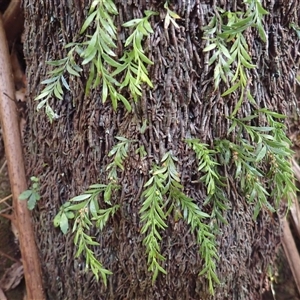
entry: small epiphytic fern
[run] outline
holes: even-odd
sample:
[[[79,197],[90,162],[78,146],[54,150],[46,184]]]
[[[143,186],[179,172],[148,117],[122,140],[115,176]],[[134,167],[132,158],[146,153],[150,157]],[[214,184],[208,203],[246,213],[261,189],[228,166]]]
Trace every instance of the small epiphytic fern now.
[[[72,75],[78,77],[80,76],[79,72],[83,69],[77,65],[74,58],[76,53],[75,48],[73,48],[68,52],[67,57],[62,59],[54,61],[45,62],[51,66],[55,67],[53,70],[48,72],[49,78],[40,83],[47,85],[35,99],[36,100],[41,100],[37,106],[37,110],[39,110],[45,106],[45,111],[48,117],[51,122],[55,119],[59,117],[57,113],[53,110],[49,103],[49,101],[53,96],[61,100],[63,99],[64,92],[63,89],[70,90],[70,88],[64,74],[67,72]]]
[[[148,76],[147,66],[154,64],[145,54],[142,43],[143,39],[153,32],[149,22],[149,18],[156,13],[149,11],[145,11],[145,18],[130,20],[122,25],[134,30],[125,41],[125,48],[127,48],[123,54],[122,58],[118,59],[116,52],[117,31],[114,22],[114,16],[119,14],[113,0],[101,1],[103,0],[94,0],[91,5],[86,19],[81,29],[80,34],[85,34],[85,39],[81,42],[72,42],[63,47],[69,50],[67,57],[59,60],[46,62],[50,65],[56,67],[48,73],[49,78],[40,83],[47,85],[34,100],[40,100],[37,109],[45,108],[48,117],[51,122],[59,115],[49,106],[49,100],[53,97],[63,100],[64,89],[71,90],[64,74],[67,72],[70,76],[79,76],[83,70],[83,66],[88,65],[88,77],[85,90],[88,95],[92,89],[102,86],[102,101],[104,103],[109,98],[114,109],[117,109],[118,103],[121,100],[127,111],[131,111],[131,105],[121,92],[123,88],[128,87],[131,96],[136,102],[141,95],[142,86],[143,82],[152,87],[152,83]],[[123,82],[119,82],[116,78],[117,76],[122,77],[122,73],[125,73]],[[75,62],[77,58],[82,60],[81,66]],[[88,30],[92,31],[91,35],[87,34]]]
[[[144,224],[141,230],[141,234],[147,234],[143,241],[144,246],[145,245],[148,256],[148,270],[153,272],[152,280],[154,281],[157,277],[159,272],[166,274],[165,269],[161,265],[161,261],[164,261],[165,259],[160,253],[160,247],[159,242],[162,240],[159,230],[163,230],[167,228],[165,211],[163,211],[164,205],[164,197],[162,186],[164,180],[163,176],[160,172],[161,170],[158,166],[154,166],[152,170],[154,175],[148,180],[144,186],[145,190],[142,195],[142,207],[140,211],[141,221]]]
[[[230,87],[221,96],[226,96],[238,90],[240,95],[234,111],[232,113],[232,117],[236,114],[242,103],[245,98],[253,102],[253,97],[247,89],[248,79],[247,70],[255,68],[257,65],[252,64],[248,49],[249,48],[243,33],[247,29],[251,27],[257,27],[260,38],[266,42],[266,34],[264,29],[262,20],[264,15],[268,13],[262,6],[259,0],[248,0],[244,2],[249,6],[245,13],[225,11],[221,9],[216,10],[216,14],[211,20],[209,24],[203,28],[204,32],[204,38],[208,40],[208,44],[203,51],[206,52],[213,51],[213,55],[209,58],[209,65],[215,63],[214,74],[214,79],[215,89],[219,89],[219,85],[222,79]],[[223,19],[227,20],[226,24],[223,23]]]
[[[216,273],[216,268],[215,261],[218,257],[215,242],[215,237],[211,232],[210,226],[202,222],[210,216],[203,212],[192,199],[184,194],[178,171],[176,169],[175,162],[178,160],[168,151],[161,160],[161,166],[154,166],[152,170],[152,175],[145,185],[145,190],[142,195],[142,207],[140,211],[141,220],[144,224],[140,233],[147,234],[143,242],[147,250],[149,270],[153,272],[153,282],[156,278],[159,272],[166,273],[160,264],[165,258],[161,255],[159,243],[161,239],[160,231],[164,230],[167,226],[166,222],[167,216],[173,209],[178,215],[178,210],[181,210],[183,218],[191,227],[196,236],[197,242],[200,248],[200,254],[204,261],[204,267],[199,275],[205,275],[208,280],[210,293],[214,292],[214,283],[219,283]],[[166,210],[168,204],[171,208],[167,213]]]
[[[106,170],[109,171],[108,178],[112,181],[116,181],[117,179],[117,168],[118,168],[123,171],[124,167],[123,163],[125,159],[126,159],[128,155],[128,151],[130,143],[134,142],[134,140],[130,140],[124,137],[115,137],[119,142],[115,145],[113,147],[109,152],[108,155],[109,157],[113,157],[113,161],[107,166]]]
[[[209,290],[211,294],[214,294],[214,284],[218,284],[220,283],[216,273],[216,266],[215,261],[218,260],[218,252],[216,248],[215,235],[211,227],[204,222],[205,219],[210,219],[210,216],[202,211],[198,205],[189,197],[183,192],[183,185],[181,184],[180,177],[175,165],[177,158],[168,151],[162,159],[162,163],[167,169],[166,188],[169,192],[169,197],[173,204],[177,209],[181,208],[183,219],[190,225],[192,230],[196,236],[196,240],[199,246],[199,252],[204,261],[204,266],[199,275],[200,276],[204,275],[207,279],[209,284]]]
[[[111,74],[111,69],[120,67],[121,65],[116,59],[116,54],[114,51],[116,47],[116,28],[113,21],[113,16],[117,14],[118,12],[114,3],[112,0],[103,1],[101,0],[94,0],[91,5],[88,15],[81,29],[80,34],[84,34],[88,28],[93,28],[93,33],[90,37],[87,33],[86,40],[80,43],[69,43],[63,47],[67,49],[70,48],[67,58],[56,61],[52,61],[46,62],[50,65],[58,66],[57,68],[49,72],[50,78],[43,81],[47,86],[35,100],[39,100],[43,99],[36,108],[40,109],[45,106],[48,117],[52,121],[57,115],[50,106],[48,101],[53,95],[59,99],[63,100],[63,91],[60,82],[61,80],[64,87],[69,90],[68,84],[63,75],[66,71],[72,76],[80,76],[78,72],[82,72],[82,68],[75,63],[74,54],[76,54],[83,59],[82,66],[89,64],[89,74],[86,86],[86,93],[89,94],[90,90],[102,84],[102,101],[105,102],[109,96],[112,102],[113,109],[116,109],[118,101],[122,101],[128,111],[132,110],[130,104],[117,90],[117,86],[121,85],[117,81]]]
[[[189,147],[192,148],[196,155],[198,162],[198,171],[203,174],[199,180],[205,185],[207,194],[207,198],[203,205],[212,204],[212,211],[211,216],[212,218],[216,217],[220,221],[227,224],[226,219],[222,216],[223,212],[230,208],[229,207],[228,199],[226,199],[225,195],[224,188],[227,184],[224,177],[219,174],[218,168],[219,164],[217,161],[217,151],[209,149],[207,144],[201,143],[200,139],[187,139],[186,141]]]
[[[142,45],[142,41],[144,37],[148,37],[153,31],[151,26],[149,22],[149,18],[156,13],[149,11],[145,11],[145,17],[143,18],[130,20],[122,25],[124,27],[129,28],[133,31],[126,40],[124,47],[128,48],[120,60],[123,64],[115,70],[115,71],[112,75],[120,74],[121,70],[125,72],[125,77],[123,81],[120,86],[122,88],[129,86],[130,95],[136,102],[142,94],[142,85],[144,81],[148,86],[153,87],[152,83],[148,76],[147,65],[153,65],[153,62],[146,56]]]
[[[235,176],[238,180],[242,192],[248,201],[255,204],[254,213],[255,220],[263,207],[273,213],[278,207],[279,201],[283,198],[287,199],[289,206],[291,197],[296,189],[293,180],[293,174],[290,162],[292,152],[289,148],[290,144],[285,132],[285,127],[280,121],[284,116],[266,109],[259,109],[258,105],[250,91],[248,74],[250,69],[257,67],[252,62],[244,32],[251,27],[257,28],[260,39],[265,43],[266,35],[263,25],[263,17],[268,13],[262,6],[260,0],[245,0],[246,12],[231,12],[216,8],[216,14],[207,26],[203,28],[205,39],[209,40],[204,52],[213,52],[209,60],[209,65],[215,64],[214,73],[215,90],[219,88],[221,80],[227,85],[227,89],[221,97],[237,92],[238,100],[229,118],[232,123],[227,135],[232,137],[232,141],[225,139],[216,141],[215,148],[219,161],[224,165],[234,161],[235,169]],[[254,114],[239,119],[235,117],[245,99],[249,101],[256,110]],[[265,126],[256,126],[251,124],[261,123],[257,117],[265,121]],[[212,180],[208,172],[202,179]],[[267,172],[261,167],[268,164],[270,167]],[[275,199],[275,206],[271,205],[270,199]]]
[[[117,60],[117,56],[115,52],[117,36],[116,35],[117,31],[113,21],[113,16],[119,14],[113,1],[107,1],[97,0],[92,3],[88,15],[81,29],[80,34],[85,33],[88,28],[93,28],[93,36],[86,35],[87,40],[80,45],[76,46],[80,49],[80,56],[83,58],[82,65],[89,64],[89,77],[86,86],[86,94],[90,92],[91,88],[95,88],[101,84],[102,84],[102,100],[104,104],[109,96],[113,107],[116,110],[118,101],[122,101],[128,111],[132,110],[129,102],[117,90],[118,82],[111,74],[111,69],[118,68],[122,65]]]
[[[255,220],[263,207],[273,213],[279,207],[279,203],[282,199],[286,199],[290,208],[292,196],[295,195],[296,187],[293,181],[294,176],[292,171],[290,159],[293,153],[290,147],[291,144],[285,133],[285,126],[280,120],[285,118],[285,116],[267,109],[259,109],[252,115],[242,118],[232,118],[232,125],[229,130],[229,134],[233,129],[237,131],[235,143],[228,140],[221,140],[216,142],[217,150],[223,158],[224,163],[228,164],[231,158],[236,167],[235,176],[240,184],[241,189],[249,203],[255,203],[254,216]],[[267,126],[253,126],[248,123],[259,118],[259,114],[261,119],[264,118]],[[268,170],[264,171],[261,167],[262,161],[269,165]],[[269,199],[274,199],[275,205],[271,205]]]
[[[74,219],[73,224],[72,232],[75,233],[74,243],[77,248],[76,257],[83,255],[85,259],[86,270],[91,269],[97,280],[99,279],[99,274],[100,274],[104,284],[107,285],[107,275],[113,274],[109,270],[105,269],[100,261],[96,258],[92,248],[92,246],[99,246],[100,244],[91,236],[87,233],[90,229],[91,226],[94,226],[93,221],[96,221],[96,226],[101,230],[103,229],[111,216],[113,216],[119,207],[119,205],[115,205],[105,209],[99,207],[99,198],[107,189],[107,185],[101,184],[93,184],[84,193],[71,199],[63,204],[60,209],[54,220],[55,227],[59,226],[63,233],[66,234],[69,228],[69,221]],[[116,184],[113,188],[117,189],[119,188]],[[106,201],[107,205],[111,201]]]
[[[100,183],[91,185],[89,188],[80,195],[74,197],[62,205],[58,213],[54,219],[54,225],[60,228],[63,233],[66,234],[69,228],[69,221],[74,219],[72,232],[75,233],[74,244],[78,249],[76,255],[76,257],[83,255],[86,261],[86,269],[92,268],[91,269],[97,280],[99,279],[99,272],[105,286],[107,283],[107,275],[112,274],[109,270],[105,269],[98,259],[96,257],[91,247],[100,245],[94,238],[87,233],[92,226],[96,226],[101,232],[111,217],[115,214],[119,207],[119,205],[113,205],[112,202],[113,193],[120,189],[120,185],[118,185],[117,169],[124,170],[124,160],[127,158],[129,145],[132,141],[122,137],[117,137],[118,142],[112,149],[107,156],[112,157],[112,161],[108,166],[106,170],[108,173],[108,184],[102,184]],[[103,199],[106,208],[101,208],[99,204],[99,199]]]

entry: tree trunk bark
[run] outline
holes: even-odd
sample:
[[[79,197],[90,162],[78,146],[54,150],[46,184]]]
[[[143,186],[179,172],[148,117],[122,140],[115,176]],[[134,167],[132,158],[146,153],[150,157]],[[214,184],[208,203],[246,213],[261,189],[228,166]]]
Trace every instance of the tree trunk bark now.
[[[51,124],[43,112],[36,112],[37,103],[33,100],[43,88],[40,84],[49,68],[44,61],[60,59],[66,55],[63,45],[78,39],[78,33],[86,17],[91,1],[85,0],[78,1],[24,0],[25,20],[25,55],[27,67],[28,97],[28,114],[26,140],[27,175],[39,177],[41,184],[41,199],[34,214],[35,231],[43,268],[45,290],[49,299],[259,299],[263,289],[267,266],[274,260],[276,248],[280,241],[281,229],[277,214],[270,215],[265,211],[259,214],[257,221],[253,220],[254,205],[249,204],[239,190],[234,169],[221,168],[220,172],[227,177],[226,195],[231,207],[224,216],[228,224],[220,224],[220,231],[217,237],[217,248],[220,258],[217,262],[217,273],[221,283],[215,287],[215,296],[209,295],[206,277],[198,275],[203,267],[195,237],[181,218],[177,223],[171,215],[167,222],[168,227],[162,234],[161,253],[166,259],[163,266],[168,274],[160,274],[153,285],[147,267],[147,258],[141,232],[142,223],[139,216],[142,189],[149,177],[149,172],[153,163],[158,164],[167,151],[171,151],[178,159],[177,165],[185,193],[192,198],[203,211],[211,213],[211,206],[203,206],[206,196],[206,189],[202,183],[196,182],[199,177],[195,157],[183,141],[188,138],[197,138],[211,147],[217,139],[226,138],[231,122],[228,117],[237,105],[238,99],[234,97],[220,97],[225,90],[222,83],[218,90],[214,90],[213,66],[208,66],[208,54],[203,52],[206,42],[203,38],[202,27],[208,24],[214,14],[214,1],[170,1],[169,7],[182,18],[177,20],[179,29],[172,25],[164,29],[165,10],[163,1],[115,1],[119,14],[114,18],[118,28],[118,55],[122,54],[124,42],[129,32],[121,26],[124,22],[144,16],[144,10],[158,11],[159,15],[150,18],[154,32],[144,43],[148,56],[155,64],[149,68],[149,76],[153,83],[153,89],[144,86],[142,98],[133,105],[133,113],[127,113],[121,104],[115,112],[108,101],[103,105],[101,94],[102,88],[86,96],[84,92],[87,74],[69,81],[71,92],[66,92],[63,101],[55,100],[51,101],[59,118]],[[264,26],[269,42],[263,44],[255,28],[247,29],[246,38],[253,61],[257,65],[257,69],[249,71],[250,87],[259,107],[285,114],[296,103],[295,92],[289,80],[294,68],[299,61],[299,42],[293,29],[289,28],[290,23],[297,24],[299,1],[295,0],[288,2],[274,0],[261,3],[270,13],[264,17]],[[91,233],[101,245],[93,249],[105,267],[114,273],[108,277],[108,287],[96,281],[91,272],[85,272],[85,257],[75,258],[74,233],[63,235],[52,223],[61,205],[95,183],[107,183],[105,171],[111,160],[108,153],[116,143],[116,135],[138,141],[130,147],[130,154],[120,178],[121,190],[113,195],[113,201],[121,207],[102,232],[91,228]],[[244,5],[238,1],[217,1],[216,5],[228,11],[246,10]],[[238,115],[244,117],[252,113],[253,107],[245,101]],[[142,162],[135,151],[143,145],[148,155]],[[148,121],[145,133],[140,130],[144,120]],[[274,63],[275,53],[279,60]]]

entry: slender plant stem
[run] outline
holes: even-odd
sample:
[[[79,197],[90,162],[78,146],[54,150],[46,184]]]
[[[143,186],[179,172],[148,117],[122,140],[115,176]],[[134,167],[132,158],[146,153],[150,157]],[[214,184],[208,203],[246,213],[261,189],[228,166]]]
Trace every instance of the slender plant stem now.
[[[6,166],[7,165],[7,161],[5,159],[5,161],[1,167],[0,170],[0,174],[1,174],[3,170]]]
[[[0,200],[0,203],[2,203],[6,201],[12,197],[12,194],[9,195]]]
[[[0,250],[0,256],[3,256],[7,258],[12,261],[17,262],[18,262],[18,260],[11,256],[5,253]],[[0,298],[1,300],[1,296]]]
[[[285,253],[295,281],[297,288],[300,294],[300,267],[299,269],[300,262],[300,257],[293,237],[290,229],[288,221],[284,217],[281,221],[282,223],[283,231],[282,242]]]

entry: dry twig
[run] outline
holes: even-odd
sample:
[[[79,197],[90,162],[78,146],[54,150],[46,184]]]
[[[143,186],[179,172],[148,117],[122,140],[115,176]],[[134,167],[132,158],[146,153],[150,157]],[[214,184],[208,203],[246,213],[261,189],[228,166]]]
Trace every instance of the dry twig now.
[[[300,294],[300,292],[300,259],[298,251],[293,237],[290,229],[288,221],[284,218],[282,219],[283,231],[282,242],[285,253],[296,284],[297,288]]]
[[[282,219],[283,231],[282,242],[285,253],[296,284],[297,288],[300,294],[300,257],[293,237],[287,220],[285,217]],[[293,204],[291,208],[291,214],[294,227],[297,233],[298,237],[300,237],[300,214],[299,205],[297,197],[294,198]],[[297,162],[293,158],[292,163],[293,170],[296,178],[300,183],[300,168]]]
[[[18,201],[18,197],[20,193],[27,189],[26,178],[23,159],[22,146],[19,125],[19,118],[15,103],[8,98],[15,98],[14,84],[13,80],[9,54],[2,18],[0,18],[0,64],[1,68],[0,77],[0,116],[2,125],[3,135],[9,175],[12,190],[14,211],[16,218],[19,231],[19,236],[20,248],[23,260],[24,270],[28,299],[44,299],[41,276],[41,271],[38,254],[34,238],[34,233],[30,219],[30,215],[25,202]],[[9,97],[5,96],[6,93]]]

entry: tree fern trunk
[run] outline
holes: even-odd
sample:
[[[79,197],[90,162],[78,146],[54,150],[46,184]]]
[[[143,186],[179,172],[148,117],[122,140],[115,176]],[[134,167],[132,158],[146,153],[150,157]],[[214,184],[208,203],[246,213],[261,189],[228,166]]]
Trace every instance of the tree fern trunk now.
[[[71,92],[66,92],[63,101],[52,99],[51,104],[60,117],[51,124],[43,111],[36,112],[37,103],[33,100],[43,88],[40,84],[49,68],[44,61],[62,59],[66,54],[63,44],[80,40],[78,33],[87,15],[91,1],[50,1],[24,0],[25,18],[25,56],[27,64],[28,98],[29,115],[26,136],[27,175],[40,177],[42,199],[34,212],[34,221],[44,276],[45,288],[49,299],[259,299],[263,289],[267,266],[274,260],[275,250],[280,241],[280,225],[277,213],[270,215],[264,208],[255,222],[253,218],[254,205],[249,204],[240,189],[233,164],[219,167],[219,173],[226,177],[224,192],[230,208],[222,214],[229,224],[223,224],[215,220],[205,221],[211,225],[220,224],[219,233],[216,238],[219,257],[217,263],[217,274],[221,284],[215,286],[215,296],[209,295],[208,284],[205,276],[197,276],[204,266],[204,259],[199,254],[199,246],[190,228],[182,218],[176,219],[174,211],[167,218],[167,229],[162,231],[161,254],[167,259],[161,264],[168,274],[160,274],[152,285],[151,274],[147,269],[147,257],[141,230],[140,211],[143,199],[141,195],[153,164],[159,164],[165,153],[169,151],[178,159],[176,163],[185,194],[192,198],[202,211],[211,214],[212,204],[203,206],[207,192],[205,185],[198,180],[201,175],[198,170],[196,157],[184,141],[188,138],[197,138],[214,150],[214,141],[227,137],[232,121],[228,117],[234,110],[238,101],[237,93],[227,97],[220,96],[229,87],[222,83],[214,90],[214,65],[208,66],[209,53],[203,51],[207,44],[203,30],[215,14],[216,10],[212,1],[170,1],[169,8],[182,18],[175,20],[180,28],[164,23],[166,12],[163,1],[115,1],[119,14],[115,16],[118,32],[117,55],[122,55],[124,43],[129,34],[129,30],[121,26],[124,22],[143,17],[145,10],[156,11],[160,14],[149,18],[154,32],[143,43],[144,51],[154,63],[148,70],[154,88],[144,86],[141,99],[134,103],[126,89],[122,91],[132,104],[133,110],[129,114],[122,104],[114,111],[109,99],[103,105],[101,87],[86,97],[84,92],[88,71],[85,67],[82,77],[69,79]],[[286,114],[295,106],[293,69],[299,62],[299,43],[295,31],[289,27],[290,22],[297,24],[299,2],[295,0],[288,3],[276,0],[263,2],[263,7],[270,12],[264,18],[263,25],[267,35],[267,44],[262,41],[256,28],[247,28],[245,35],[251,58],[258,68],[246,71],[249,79],[248,86],[259,107]],[[96,256],[113,275],[108,276],[108,287],[96,281],[91,271],[85,272],[85,257],[75,258],[76,250],[73,242],[74,236],[70,231],[65,235],[53,226],[53,220],[61,205],[95,183],[108,183],[106,168],[111,161],[108,153],[117,142],[116,136],[136,141],[130,145],[129,155],[125,160],[125,170],[118,173],[121,189],[113,194],[112,202],[121,206],[102,232],[92,227],[90,232],[101,245],[94,248]],[[227,11],[245,11],[245,5],[238,1],[217,1],[216,5]],[[245,100],[238,112],[238,118],[250,115],[255,108]],[[141,160],[136,150],[143,145],[148,155]],[[146,130],[140,130],[146,124]]]

